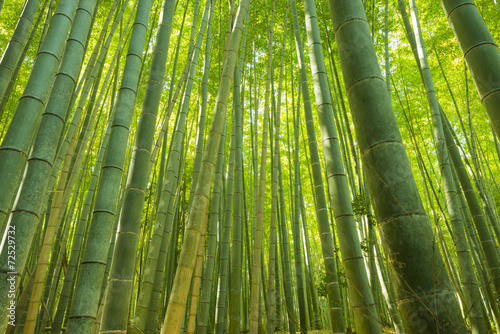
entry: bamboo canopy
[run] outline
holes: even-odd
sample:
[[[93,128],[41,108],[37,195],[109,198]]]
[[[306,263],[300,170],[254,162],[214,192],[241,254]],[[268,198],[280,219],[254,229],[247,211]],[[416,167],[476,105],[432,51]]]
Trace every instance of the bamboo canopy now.
[[[500,333],[500,50],[500,6],[493,0],[428,1],[294,0],[195,0],[0,0],[0,297],[0,333],[107,333],[196,334],[279,333]]]

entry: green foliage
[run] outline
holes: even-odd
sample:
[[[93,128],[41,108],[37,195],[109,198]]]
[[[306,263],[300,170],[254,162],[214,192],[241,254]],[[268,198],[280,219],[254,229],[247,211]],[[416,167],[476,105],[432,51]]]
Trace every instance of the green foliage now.
[[[440,193],[441,179],[426,95],[395,1],[389,3],[389,35],[390,63],[386,65],[384,55],[384,1],[364,1],[367,19],[379,67],[389,66],[391,74],[391,102],[402,139],[425,211],[430,214],[432,201],[445,242],[449,247],[451,264],[459,263],[449,229],[445,227],[439,207],[446,208]],[[498,211],[500,206],[498,154],[492,137],[491,126],[473,82],[471,74],[466,72],[461,51],[439,1],[418,1],[425,43],[437,95],[464,150],[459,153],[472,161],[467,140],[475,138],[482,171]],[[313,266],[322,261],[322,231],[316,223],[318,204],[312,170],[313,160],[308,143],[307,122],[304,117],[303,92],[298,93],[299,69],[289,8],[288,33],[291,37],[284,45],[284,80],[281,95],[281,108],[280,123],[279,145],[284,201],[279,207],[290,247],[294,245],[291,230],[293,218],[293,157],[297,151],[303,202],[299,204],[305,213],[311,247],[308,251]],[[242,85],[246,86],[242,97],[243,133],[242,151],[244,186],[243,221],[247,223],[251,234],[254,221],[254,175],[252,150],[259,151],[261,146],[268,58],[272,62],[273,99],[277,99],[279,60],[283,40],[286,4],[276,2],[274,33],[271,52],[267,50],[268,34],[265,11],[270,18],[271,0],[253,0],[250,10],[245,56],[242,65]],[[354,150],[358,150],[359,140],[365,133],[354,133],[354,120],[347,99],[332,22],[326,0],[315,0],[320,37],[325,60],[327,81],[319,85],[331,93],[333,109],[340,121],[336,128],[342,156],[338,158],[347,172],[353,176],[347,180],[352,189],[360,189],[364,182],[356,175],[354,153],[360,156],[367,152],[352,152],[347,133],[348,127],[353,134]],[[177,189],[172,190],[176,205],[174,215],[176,230],[170,234],[172,241],[167,263],[176,264],[182,248],[182,240],[188,237],[188,201],[194,167],[195,147],[200,102],[199,97],[205,47],[204,42],[200,51],[200,60],[195,71],[191,101],[188,105],[186,127],[180,157],[183,173]],[[131,28],[125,25],[130,15],[134,15],[135,7],[128,4],[119,27],[113,36],[103,68],[103,76],[110,68],[112,55],[117,48],[119,37],[125,36],[116,70],[117,76],[106,85],[95,86],[98,92],[107,92],[100,106],[102,111],[99,121],[92,125],[96,140],[83,146],[89,158],[88,166],[81,170],[82,185],[79,191],[72,194],[77,207],[83,205],[90,176],[95,169],[94,163],[113,102],[119,94],[110,88],[122,81],[124,68]],[[195,1],[181,0],[176,3],[170,45],[166,58],[165,80],[160,103],[159,118],[164,119],[170,93],[178,88],[183,68],[187,61]],[[216,1],[214,11],[211,56],[212,60],[209,67],[207,111],[203,146],[206,147],[222,77],[222,69],[230,16],[230,1]],[[141,109],[146,93],[147,79],[153,51],[162,1],[153,1],[152,14],[147,23],[144,58],[127,141],[122,176],[111,186],[124,187]],[[53,12],[47,14],[47,9],[38,11],[41,20],[6,105],[0,112],[0,142],[4,138],[32,70],[45,22],[53,21]],[[138,258],[145,259],[155,221],[151,217],[157,212],[158,180],[159,168],[157,163],[148,177],[149,182],[140,224]],[[6,0],[0,15],[0,54],[5,51],[25,1]],[[369,223],[376,236],[382,235],[365,195],[349,194],[345,206],[351,203],[356,223],[364,230]],[[271,153],[267,160],[263,225],[263,258],[268,259],[271,215]],[[493,0],[477,0],[476,5],[496,41],[500,43],[500,27],[499,12]],[[325,173],[329,155],[323,152],[316,97],[311,95],[313,109],[312,122],[317,140],[320,175],[327,195],[329,178]],[[99,34],[113,1],[100,0],[83,65],[88,64],[91,52],[95,49]],[[180,96],[175,102],[165,138],[169,148],[174,137],[178,105],[183,102]],[[325,268],[321,263],[315,274],[318,297],[327,297]],[[309,40],[303,30],[306,25],[303,2],[299,0],[297,7],[301,41],[307,50]],[[303,58],[306,65],[306,80],[312,93],[314,78],[310,70],[310,56],[307,51]],[[342,293],[347,294],[348,281],[341,262],[337,273]],[[227,175],[230,134],[229,130],[222,165],[224,179]],[[360,240],[361,255],[370,255],[373,245],[367,238]],[[293,127],[292,107],[296,111],[300,107],[301,119],[298,130]],[[67,217],[71,230],[76,230],[80,216]],[[243,250],[244,270],[249,270],[246,258],[251,252],[245,244]],[[345,235],[338,231],[335,253],[341,259],[339,235],[345,240]],[[249,293],[248,277],[244,274],[242,296]],[[148,133],[154,133],[155,141],[160,132],[159,120]],[[76,237],[70,232],[66,248],[68,254]],[[227,119],[230,125],[234,107],[228,102]],[[340,87],[335,86],[334,66],[338,68]],[[136,274],[145,271],[144,259],[136,267]],[[344,97],[347,112],[344,120],[340,96]],[[327,203],[327,209],[338,215],[334,203]],[[168,279],[170,285],[176,268],[170,267]],[[131,300],[136,301],[135,291],[145,290],[137,283]],[[223,189],[221,203],[223,216],[226,204]],[[28,266],[32,266],[37,257],[30,253]],[[289,289],[295,292],[297,279],[292,279]],[[213,198],[213,187],[207,201],[210,209]],[[195,30],[200,26],[202,16],[198,14]],[[293,141],[297,130],[299,138],[298,148]],[[90,202],[85,210],[74,210],[86,212],[96,204]],[[176,52],[178,56],[175,74],[173,70]],[[248,235],[248,239],[251,247],[254,235]],[[207,227],[217,227],[215,219]],[[222,232],[218,231],[215,238],[222,239]],[[279,255],[284,246],[279,242]],[[22,249],[30,249],[29,245],[22,245]],[[290,262],[296,258],[292,251]],[[261,158],[257,152],[257,166]],[[217,257],[212,256],[211,261],[217,262]],[[302,239],[296,244],[305,245]],[[249,122],[257,115],[255,123]],[[70,117],[76,112],[70,109]],[[171,152],[165,158],[174,157]],[[134,277],[136,283],[142,279]]]
[[[367,205],[370,205],[367,201],[365,196],[361,195],[356,195],[353,200],[352,203],[353,213],[356,215],[366,215],[367,213]]]
[[[323,297],[327,297],[327,289],[326,274],[324,270],[323,270],[318,273],[319,274],[319,278],[317,282],[317,290],[318,296]]]

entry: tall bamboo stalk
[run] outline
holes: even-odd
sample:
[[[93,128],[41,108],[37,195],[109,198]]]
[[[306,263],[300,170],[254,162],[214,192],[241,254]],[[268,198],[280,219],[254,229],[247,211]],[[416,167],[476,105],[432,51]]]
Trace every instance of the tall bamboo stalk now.
[[[432,230],[422,204],[388,96],[387,88],[380,71],[362,1],[329,0],[330,8],[345,83],[350,104],[360,150],[383,244],[389,259],[392,279],[395,283],[398,303],[406,333],[416,333],[425,330],[431,332],[464,332],[460,310],[455,296],[455,292],[443,267],[443,262],[439,254],[435,252],[436,246]]]
[[[28,40],[30,29],[32,27],[34,19],[40,4],[40,0],[28,0],[22,11],[11,38],[4,52],[0,61],[0,100],[3,100],[8,92],[8,87],[9,83],[12,79],[19,61],[21,58],[24,47]]]
[[[379,317],[370,287],[354,219],[346,174],[342,162],[339,143],[335,127],[328,83],[321,45],[314,1],[304,1],[304,6],[309,49],[318,117],[320,125],[331,204],[334,211],[341,252],[349,288],[349,296],[354,314],[355,325],[359,331],[369,331],[375,333],[380,332]]]
[[[223,73],[220,86],[210,132],[208,138],[203,161],[192,207],[189,213],[183,244],[168,305],[162,330],[162,334],[179,332],[183,315],[191,277],[194,269],[194,264],[202,227],[207,218],[208,201],[221,134],[222,127],[226,114],[228,98],[234,72],[237,55],[236,51],[239,45],[244,19],[246,18],[250,0],[241,0],[238,12],[226,51],[226,56],[224,60]]]
[[[464,0],[460,1],[446,0],[441,0],[442,5],[449,22],[457,39],[463,54],[471,73],[482,103],[486,110],[494,128],[497,134],[500,136],[500,53],[496,44],[473,0]]]
[[[465,297],[464,303],[471,321],[473,333],[484,333],[486,330],[486,323],[478,304],[477,301],[480,295],[475,278],[471,259],[468,248],[463,220],[461,216],[459,199],[453,181],[451,161],[449,157],[444,136],[444,132],[438,100],[436,95],[428,61],[427,56],[419,21],[417,8],[414,0],[410,0],[411,15],[414,29],[419,65],[422,77],[426,90],[432,118],[434,133],[434,137],[437,148],[438,157],[447,207],[453,229],[453,235],[458,257],[461,276],[464,283]]]
[[[268,57],[267,65],[266,88],[264,107],[264,115],[262,132],[261,151],[261,158],[259,174],[259,183],[256,210],[254,244],[252,250],[252,271],[250,295],[250,334],[256,334],[259,329],[259,321],[261,297],[261,281],[262,259],[262,246],[263,220],[265,196],[267,153],[269,119],[270,97],[271,91],[270,86],[271,82],[272,62],[272,57]],[[272,47],[275,1],[272,1],[272,7],[271,18],[267,25],[268,29],[268,42],[267,46],[268,54],[272,54]]]
[[[0,226],[4,226],[3,222],[7,219],[7,213],[19,185],[19,179],[24,169],[25,163],[42,114],[50,94],[52,86],[65,46],[66,38],[71,28],[78,3],[78,0],[72,0],[59,3],[54,14],[49,28],[47,32],[47,36],[42,43],[35,59],[30,76],[5,136],[0,147],[0,187],[2,191],[0,195]],[[19,260],[16,261],[16,265],[24,266],[22,259],[24,254],[18,253]],[[0,299],[0,305],[4,304],[5,292]],[[6,268],[1,267],[0,272],[7,272]],[[2,261],[3,267],[8,261]],[[6,307],[0,312],[5,312]],[[29,246],[24,249],[29,250]]]
[[[174,1],[164,0],[162,8],[162,20],[158,23],[159,27],[156,38],[156,44],[152,56],[150,69],[141,114],[139,118],[133,152],[131,158],[132,163],[129,171],[118,228],[118,232],[115,243],[114,255],[112,259],[110,276],[106,293],[101,328],[101,333],[127,331],[129,304],[133,288],[136,262],[136,255],[143,209],[145,193],[149,177],[149,165],[154,137],[154,130],[161,96],[163,88],[163,81],[168,51],[175,5]]]
[[[109,144],[105,156],[96,195],[92,223],[90,227],[88,241],[85,248],[75,290],[75,295],[67,328],[67,332],[76,333],[90,332],[93,328],[97,314],[100,296],[100,287],[104,277],[109,247],[118,198],[120,181],[122,176],[129,131],[143,57],[143,48],[145,40],[151,4],[150,0],[140,0],[138,5],[123,76],[115,106],[116,110],[110,135]]]

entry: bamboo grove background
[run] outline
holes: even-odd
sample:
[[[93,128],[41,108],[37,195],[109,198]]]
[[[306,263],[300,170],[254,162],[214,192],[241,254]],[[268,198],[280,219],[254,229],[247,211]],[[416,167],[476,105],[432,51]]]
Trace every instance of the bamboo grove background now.
[[[500,54],[494,41],[499,41],[500,9],[495,0],[390,1],[332,0],[277,1],[273,0],[205,1],[143,0],[0,0],[0,227],[3,232],[0,254],[0,331],[8,333],[262,333],[325,330],[335,333],[498,333],[500,318],[500,189]]]

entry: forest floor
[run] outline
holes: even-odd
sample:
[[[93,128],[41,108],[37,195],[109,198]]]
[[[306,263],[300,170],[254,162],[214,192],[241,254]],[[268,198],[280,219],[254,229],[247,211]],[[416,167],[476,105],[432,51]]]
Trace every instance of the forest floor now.
[[[311,334],[330,334],[333,332],[330,330],[310,330],[306,333]],[[390,327],[384,327],[383,329],[383,333],[385,333],[390,334],[395,333],[394,329]],[[278,331],[274,333],[277,334],[291,334],[287,331]],[[355,334],[357,332],[352,331],[347,333],[351,333]],[[300,332],[297,332],[297,334],[300,334]]]
[[[306,333],[311,334],[330,334],[331,332],[331,330],[310,330]],[[277,334],[289,334],[289,332],[287,331],[278,331],[274,333]],[[300,332],[297,332],[297,334],[300,334]]]

